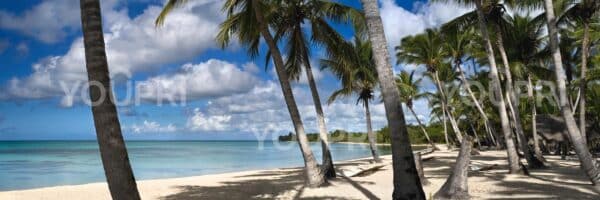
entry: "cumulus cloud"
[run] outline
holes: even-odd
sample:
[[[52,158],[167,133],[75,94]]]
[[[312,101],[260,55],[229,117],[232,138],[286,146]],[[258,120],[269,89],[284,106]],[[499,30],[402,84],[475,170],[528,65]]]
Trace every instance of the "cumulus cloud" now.
[[[280,86],[272,81],[268,81],[257,85],[249,92],[222,97],[211,100],[209,104],[204,108],[205,112],[200,113],[199,108],[195,110],[193,115],[188,118],[188,127],[193,127],[191,121],[202,121],[204,125],[209,127],[198,128],[194,131],[229,131],[250,132],[255,134],[286,133],[294,130],[288,111],[281,93]],[[364,115],[364,108],[356,104],[355,98],[348,98],[337,101],[330,105],[324,105],[324,111],[326,116],[326,120],[329,130],[341,129],[353,131],[364,131],[366,127]],[[297,105],[303,121],[306,132],[318,132],[315,109],[310,94],[307,87],[294,86],[293,90]],[[382,104],[378,102],[372,102],[371,107],[374,129],[382,128],[386,124],[385,112]],[[320,89],[321,96],[327,96],[331,92]],[[209,124],[218,124],[218,126],[212,125]]]
[[[174,94],[178,91],[184,91],[188,100],[205,98],[210,99],[210,104],[193,110],[184,123],[185,127],[179,128],[172,124],[162,125],[157,122],[149,121],[131,126],[142,132],[158,132],[170,130],[186,130],[198,132],[251,131],[267,130],[281,132],[294,131],[279,85],[275,81],[258,79],[261,68],[252,63],[245,63],[240,66],[222,60],[210,60],[199,64],[184,64],[178,71],[148,78],[142,83],[156,83],[165,94]],[[156,29],[153,23],[161,8],[157,6],[149,6],[139,16],[130,17],[125,10],[116,9],[114,5],[103,8],[107,54],[111,74],[124,74],[128,76],[140,72],[154,71],[167,64],[180,63],[190,60],[207,49],[215,47],[214,39],[219,23],[225,18],[220,11],[222,0],[192,0],[186,7],[176,10],[167,19],[164,27]],[[12,78],[0,92],[0,99],[14,98],[29,99],[50,98],[64,95],[64,89],[59,86],[61,82],[70,88],[78,82],[86,83],[86,78],[82,37],[74,39],[69,49],[64,55],[50,56],[32,65],[32,72],[29,76]],[[399,6],[392,0],[382,0],[381,12],[390,49],[399,44],[401,38],[411,34],[417,34],[427,28],[437,26],[470,10],[450,3],[433,3],[417,4],[413,11],[409,11]],[[356,104],[355,98],[349,97],[324,107],[329,130],[342,129],[353,131],[364,131],[366,127],[364,117],[364,108]],[[307,83],[303,72],[298,85],[294,83],[294,92],[307,132],[316,132],[316,116],[308,88],[303,83]],[[371,105],[374,128],[378,129],[386,125],[385,111],[381,103],[375,101]],[[62,28],[53,30],[58,34],[40,40],[50,42],[69,34],[69,29],[79,27],[78,12],[76,26],[66,22],[60,21],[68,25],[54,25]],[[416,101],[416,112],[425,119],[429,111],[425,101]],[[15,19],[26,19],[27,13],[17,15],[1,10],[0,15],[9,16]],[[26,33],[30,31],[33,38],[38,31],[11,28],[7,25],[0,25],[0,28],[15,30]],[[325,75],[316,67],[312,67],[316,80],[321,80]],[[157,96],[156,92],[146,91],[146,100]],[[74,99],[64,99],[63,106],[72,106]],[[320,89],[321,97],[325,98],[332,92]],[[409,113],[406,121],[412,122]]]
[[[195,100],[203,98],[216,97],[249,91],[259,82],[258,78],[253,75],[254,68],[247,66],[256,66],[253,64],[243,64],[244,71],[235,65],[229,62],[213,59],[207,61],[199,64],[184,64],[177,73],[161,75],[153,77],[139,83],[139,94],[142,99],[149,100],[155,100],[168,99],[177,100],[181,98],[185,98],[185,100]]]
[[[155,121],[150,121],[144,120],[142,124],[134,124],[128,128],[134,133],[172,133],[177,131],[178,130],[176,126],[172,124],[167,124],[169,125],[164,126]]]
[[[187,126],[191,131],[225,131],[230,130],[231,127],[229,123],[231,119],[231,115],[216,115],[206,116],[201,112],[199,108],[196,108],[192,116],[188,119]]]
[[[399,45],[401,39],[406,36],[422,33],[427,28],[436,27],[454,18],[472,10],[472,8],[467,8],[451,2],[447,3],[441,2],[429,2],[427,3],[415,2],[415,11],[411,12],[400,6],[393,0],[381,0],[381,15],[387,40],[391,50],[395,46]]]
[[[79,28],[80,24],[80,13],[79,4],[69,1],[43,1],[43,2],[20,14],[18,14],[5,10],[0,10],[0,28],[17,31],[46,43],[54,43],[59,41]]]
[[[313,67],[311,70],[313,77],[314,81],[318,83],[323,77],[323,73],[320,69]],[[301,72],[301,74],[298,80],[298,83],[308,85],[308,80],[305,67],[303,68]],[[315,66],[317,65],[312,65]]]
[[[438,27],[447,22],[455,18],[473,10],[475,8],[465,7],[452,2],[415,2],[412,12],[400,6],[393,0],[381,0],[381,15],[389,48],[388,49],[393,56],[395,53],[394,48],[399,45],[402,38],[408,36],[422,33],[425,29],[430,28]],[[407,64],[401,64],[394,69],[395,74],[401,70],[408,71],[416,70],[419,78],[424,71],[424,68],[417,65]],[[422,84],[425,91],[433,91],[435,88],[431,80],[425,78]],[[422,116],[429,116],[429,108],[427,104],[423,104],[423,110],[416,109],[417,113]],[[416,122],[410,113],[406,118],[409,123]],[[396,63],[396,57],[392,56],[392,62]]]
[[[127,12],[110,8],[104,10],[105,26],[105,38],[108,62],[111,74],[124,74],[128,77],[137,72],[156,70],[163,65],[175,62],[179,62],[190,59],[207,49],[216,46],[214,40],[219,24],[223,18],[220,9],[222,2],[218,0],[191,1],[186,7],[174,11],[168,18],[163,27],[157,29],[154,25],[154,20],[161,10],[159,6],[149,6],[139,15],[133,18],[128,17]],[[29,99],[54,97],[64,95],[60,87],[61,82],[72,85],[78,82],[86,81],[84,49],[83,41],[81,37],[74,40],[66,54],[59,56],[50,56],[32,65],[32,74],[25,77],[17,77],[10,80],[0,98],[18,98]],[[58,2],[44,2],[41,4],[62,4],[63,0]]]

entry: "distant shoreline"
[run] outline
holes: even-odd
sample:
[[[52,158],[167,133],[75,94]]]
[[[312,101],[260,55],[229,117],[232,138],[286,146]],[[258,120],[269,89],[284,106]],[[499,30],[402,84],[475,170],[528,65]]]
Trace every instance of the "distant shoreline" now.
[[[369,143],[363,142],[333,142],[331,143],[342,144],[356,144],[365,145],[369,145]],[[376,143],[377,146],[391,146],[391,144],[381,143]]]
[[[367,145],[370,143],[364,142],[333,142],[331,143],[342,144],[358,144]],[[429,144],[411,144],[412,147],[425,147],[429,146]],[[376,143],[377,146],[391,146],[391,144],[383,143]],[[442,144],[434,144],[437,145],[444,145]]]

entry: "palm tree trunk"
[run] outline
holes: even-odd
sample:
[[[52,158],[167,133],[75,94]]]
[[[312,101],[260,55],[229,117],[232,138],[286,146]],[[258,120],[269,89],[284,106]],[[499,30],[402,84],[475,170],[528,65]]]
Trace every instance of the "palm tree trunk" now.
[[[104,42],[100,4],[99,0],[81,0],[80,2],[82,29],[83,33],[86,64],[87,73],[88,75],[90,99],[92,103],[92,111],[97,138],[102,162],[111,197],[116,200],[125,199],[130,199],[135,200],[140,198],[135,179],[129,160],[126,146],[122,134],[116,107],[112,99],[112,93]],[[102,85],[98,87],[92,87],[98,84]]]
[[[426,198],[422,188],[414,162],[407,162],[408,160],[412,161],[414,158],[407,130],[399,94],[395,84],[388,48],[383,28],[383,24],[379,13],[379,9],[377,0],[361,0],[367,26],[369,39],[372,44],[374,58],[387,118],[390,129],[394,178],[393,179],[394,184],[393,199],[424,199]]]
[[[579,102],[581,95],[580,88],[578,88],[577,95],[577,96],[574,103],[572,104],[572,108],[571,108],[574,114],[575,113],[576,113],[578,108]]]
[[[509,123],[508,116],[506,112],[506,105],[504,101],[496,64],[494,56],[494,52],[484,20],[485,20],[484,14],[482,9],[481,0],[475,0],[476,5],[478,17],[478,22],[481,33],[485,43],[485,47],[490,65],[490,75],[492,79],[491,81],[494,91],[492,91],[498,101],[498,107],[502,130],[504,134],[507,150],[507,154],[509,166],[509,173],[516,173],[520,171],[519,160],[514,143],[511,129]]]
[[[463,136],[455,117],[454,116],[452,112],[447,107],[447,112],[448,116],[451,126],[453,129],[457,137],[458,141],[462,141]]]
[[[446,181],[439,190],[439,191],[435,193],[433,199],[469,199],[468,188],[468,171],[470,162],[472,143],[466,136],[462,141],[460,151],[455,164],[453,168],[452,172]]]
[[[424,174],[423,166],[422,161],[423,163],[422,159],[421,152],[417,152],[414,154],[415,158],[415,163],[420,180],[422,185],[428,185],[429,183],[429,182],[426,178]]]
[[[589,36],[590,38],[589,29],[589,24],[584,22],[584,32],[582,44],[582,56],[580,85],[580,89],[579,116],[580,120],[579,123],[579,127],[582,137],[584,145],[587,145],[586,124],[586,91],[587,81],[586,77],[587,65],[589,50]]]
[[[460,62],[455,62],[456,68],[458,69],[460,78],[463,83],[464,87],[469,95],[471,99],[474,103],[478,111],[481,115],[484,120],[484,124],[486,131],[490,136],[490,138],[492,142],[495,146],[499,146],[498,145],[489,127],[490,121],[489,123],[489,119],[486,114],[479,102],[472,91],[469,83],[466,79],[466,77],[462,69],[461,68]]]
[[[443,109],[447,111],[446,112],[449,118],[451,125],[452,128],[455,133],[458,140],[458,141],[462,141],[462,134],[454,118],[452,112],[447,108],[449,107],[445,104],[449,101],[448,100],[443,89],[443,87],[440,81],[439,76],[437,71],[434,72],[434,77],[436,85],[437,88],[441,96],[441,101]]]
[[[559,93],[559,102],[561,110],[570,138],[571,143],[572,143],[581,163],[582,167],[598,191],[600,189],[600,171],[596,161],[592,156],[585,144],[567,101],[568,101],[565,82],[566,78],[565,72],[563,66],[560,50],[558,46],[558,38],[556,24],[556,18],[554,14],[554,9],[552,0],[544,0],[544,4],[546,13],[547,23],[550,40],[550,45],[555,67],[555,72],[557,84],[557,88]]]
[[[321,101],[319,96],[317,87],[312,72],[312,68],[309,59],[307,51],[304,51],[304,62],[307,79],[313,100],[317,116],[317,120],[319,129],[319,134],[321,142],[322,152],[322,170],[326,177],[331,178],[336,176],[333,162],[328,140],[328,132],[326,126],[324,114],[322,107]]]
[[[475,136],[475,141],[477,142],[478,146],[478,147],[480,150],[482,146],[478,135],[477,132],[472,123],[471,122],[470,126],[473,132],[474,138]]]
[[[540,148],[539,139],[537,131],[537,117],[536,102],[533,95],[534,95],[534,91],[532,82],[531,78],[531,74],[528,74],[528,87],[527,85],[528,93],[528,98],[531,103],[532,109],[532,132],[534,143],[534,152],[537,159],[543,162],[545,161],[545,158],[544,158]]]
[[[447,119],[445,110],[442,110],[442,115],[443,121],[442,119],[444,131],[444,133],[445,140],[448,150],[452,149],[451,148],[451,144],[450,144],[447,132],[448,132],[447,129]]]
[[[538,159],[535,155],[535,154],[531,148],[529,147],[527,138],[524,135],[522,131],[522,127],[520,123],[520,116],[514,111],[516,110],[513,106],[512,100],[508,97],[507,101],[509,109],[511,115],[510,115],[513,120],[514,127],[516,131],[518,144],[523,152],[525,158],[528,164],[529,168],[536,169],[543,168],[544,166],[543,161]],[[521,130],[521,134],[518,134],[519,130]],[[510,95],[508,94],[507,93],[507,97]]]
[[[309,144],[297,106],[293,95],[292,90],[287,73],[284,67],[284,63],[280,51],[269,30],[261,12],[254,12],[257,20],[260,32],[268,46],[275,65],[275,69],[277,74],[288,110],[298,139],[298,143],[304,160],[308,186],[313,187],[317,187],[322,185],[326,182],[323,174],[319,167]],[[260,11],[259,5],[259,0],[251,0],[252,6],[255,11]]]
[[[515,126],[516,133],[519,140],[519,145],[524,154],[528,164],[529,168],[540,168],[544,167],[544,163],[536,158],[533,150],[529,147],[527,138],[525,137],[520,117],[520,112],[517,105],[518,101],[514,89],[514,85],[512,79],[512,74],[510,70],[510,66],[507,55],[505,50],[501,31],[497,28],[497,43],[498,47],[504,66],[504,70],[506,81],[506,96],[508,103],[509,110],[511,111],[513,122]]]
[[[413,109],[412,106],[407,106],[410,111],[413,115],[417,121],[427,140],[430,145],[432,146],[433,150],[439,150],[430,138],[424,126]]]
[[[369,104],[370,103],[366,102],[364,103],[366,119],[367,131],[367,135],[370,147],[371,153],[375,162],[380,163],[382,162],[379,156],[379,155],[376,144],[376,140],[375,135],[372,129],[371,115],[370,113]]]

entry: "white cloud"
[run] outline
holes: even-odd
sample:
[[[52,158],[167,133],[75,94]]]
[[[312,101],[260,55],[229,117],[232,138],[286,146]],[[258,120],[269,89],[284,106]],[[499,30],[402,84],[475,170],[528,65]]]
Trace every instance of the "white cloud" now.
[[[244,71],[249,72],[255,74],[260,72],[260,70],[257,65],[253,62],[249,62],[242,65]]]
[[[20,14],[16,14],[6,10],[0,10],[0,28],[18,31],[46,43],[54,43],[59,41],[75,30],[79,29],[80,23],[80,11],[78,2],[66,1],[43,1],[43,2]]]
[[[437,27],[457,17],[473,10],[475,8],[464,7],[452,2],[445,3],[443,2],[415,2],[414,7],[414,11],[409,11],[396,4],[394,0],[381,0],[381,14],[387,40],[389,47],[390,54],[395,55],[394,47],[400,44],[401,39],[407,36],[422,33],[425,29]],[[415,103],[415,111],[420,118],[425,122],[429,121],[429,107],[426,100],[417,100]],[[418,66],[405,64],[395,67],[394,71],[398,72],[400,67],[406,71],[416,70],[420,73],[424,70]],[[433,89],[433,85],[429,79],[424,79],[423,85],[425,90],[429,91]],[[405,111],[405,118],[408,123],[415,124],[416,121],[410,112]],[[396,64],[396,57],[392,56],[392,61]]]
[[[201,113],[201,117],[198,117],[198,109],[188,120],[188,127],[193,118],[206,120],[212,118],[220,119],[226,116],[229,123],[218,123],[221,131],[233,131],[259,133],[286,133],[290,131],[294,131],[289,114],[280,89],[279,85],[272,81],[268,81],[264,83],[256,85],[250,92],[222,97],[211,100],[209,104],[204,108],[205,112]],[[337,101],[330,105],[323,105],[325,115],[327,124],[329,130],[341,129],[353,131],[366,131],[364,108],[356,104],[355,98],[348,98]],[[310,94],[307,87],[295,86],[293,90],[297,105],[303,121],[306,132],[317,132],[317,126],[315,109]],[[379,129],[386,125],[385,111],[382,104],[378,102],[372,102],[371,107],[372,117],[374,129]],[[327,97],[331,92],[320,89],[320,96]],[[212,127],[211,131],[219,131]]]
[[[394,0],[381,0],[381,15],[387,40],[392,49],[399,44],[401,39],[406,36],[421,33],[427,28],[436,27],[454,18],[472,10],[471,8],[466,8],[454,3],[431,2],[427,3],[415,3],[416,11],[412,12],[407,10],[396,4]]]
[[[323,74],[321,70],[317,68],[313,67],[312,66],[311,70],[313,77],[313,78],[317,84],[323,78]],[[308,80],[305,68],[302,68],[301,74],[299,78],[298,83],[308,85]],[[315,66],[314,64],[313,66]]]
[[[184,64],[177,73],[161,75],[153,77],[139,83],[141,86],[138,91],[141,98],[145,100],[171,99],[176,100],[182,98],[186,100],[193,100],[205,98],[224,96],[236,93],[242,93],[250,90],[259,82],[257,77],[253,76],[252,68],[247,67],[255,64],[245,64],[243,68],[250,71],[243,71],[235,65],[231,63],[215,59],[211,59],[207,61],[199,64]]]
[[[168,18],[163,28],[154,27],[154,20],[162,8],[155,6],[150,6],[143,11],[143,13],[133,18],[129,17],[126,11],[118,11],[111,7],[103,10],[105,21],[105,38],[108,62],[111,74],[124,74],[128,76],[138,72],[157,70],[161,65],[189,60],[209,48],[216,47],[214,40],[219,24],[223,18],[220,8],[222,3],[220,0],[191,1],[185,8],[176,9]],[[60,88],[60,82],[64,82],[68,85],[86,81],[84,49],[81,37],[74,40],[69,50],[65,55],[48,57],[33,65],[33,73],[28,76],[15,78],[10,81],[6,89],[0,96],[4,98],[45,98],[65,95]],[[37,21],[47,23],[38,17]],[[53,4],[48,1],[41,4]],[[34,8],[32,12],[40,12]]]
[[[188,119],[187,126],[191,131],[223,131],[230,130],[231,126],[229,123],[231,119],[231,115],[216,115],[206,116],[199,110],[201,109],[196,108],[192,116]]]
[[[157,122],[144,120],[143,124],[137,125],[139,124],[134,124],[128,129],[130,130],[134,133],[172,133],[177,131],[178,130],[176,126],[172,124],[169,124],[165,126],[162,125]]]

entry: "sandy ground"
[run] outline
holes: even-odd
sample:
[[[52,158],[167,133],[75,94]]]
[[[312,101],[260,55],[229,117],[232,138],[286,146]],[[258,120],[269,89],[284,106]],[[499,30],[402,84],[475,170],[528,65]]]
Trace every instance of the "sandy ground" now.
[[[303,186],[302,169],[280,169],[253,171],[168,179],[139,181],[138,186],[143,199],[298,199],[390,199],[393,187],[392,180],[391,156],[383,156],[385,166],[376,172],[360,177],[345,178],[341,177],[331,180],[329,186],[318,188],[307,188]],[[474,199],[600,199],[600,195],[594,193],[591,184],[579,168],[579,164],[574,158],[564,161],[555,156],[547,156],[549,168],[539,170],[531,170],[531,176],[507,174],[505,156],[505,151],[485,151],[478,155],[472,157],[471,165],[487,166],[495,164],[499,165],[497,169],[481,172],[473,172],[469,174],[469,191]],[[50,200],[79,199],[91,200],[100,199],[110,199],[106,183],[95,183],[83,185],[53,187],[27,190],[0,192],[0,199],[4,200],[25,199],[46,199]],[[435,158],[424,162],[425,175],[431,184],[424,186],[426,196],[430,197],[441,187],[448,175],[451,166],[455,161],[457,151],[446,151],[442,150],[425,156]],[[339,171],[369,165],[369,159],[361,159],[336,163]]]

